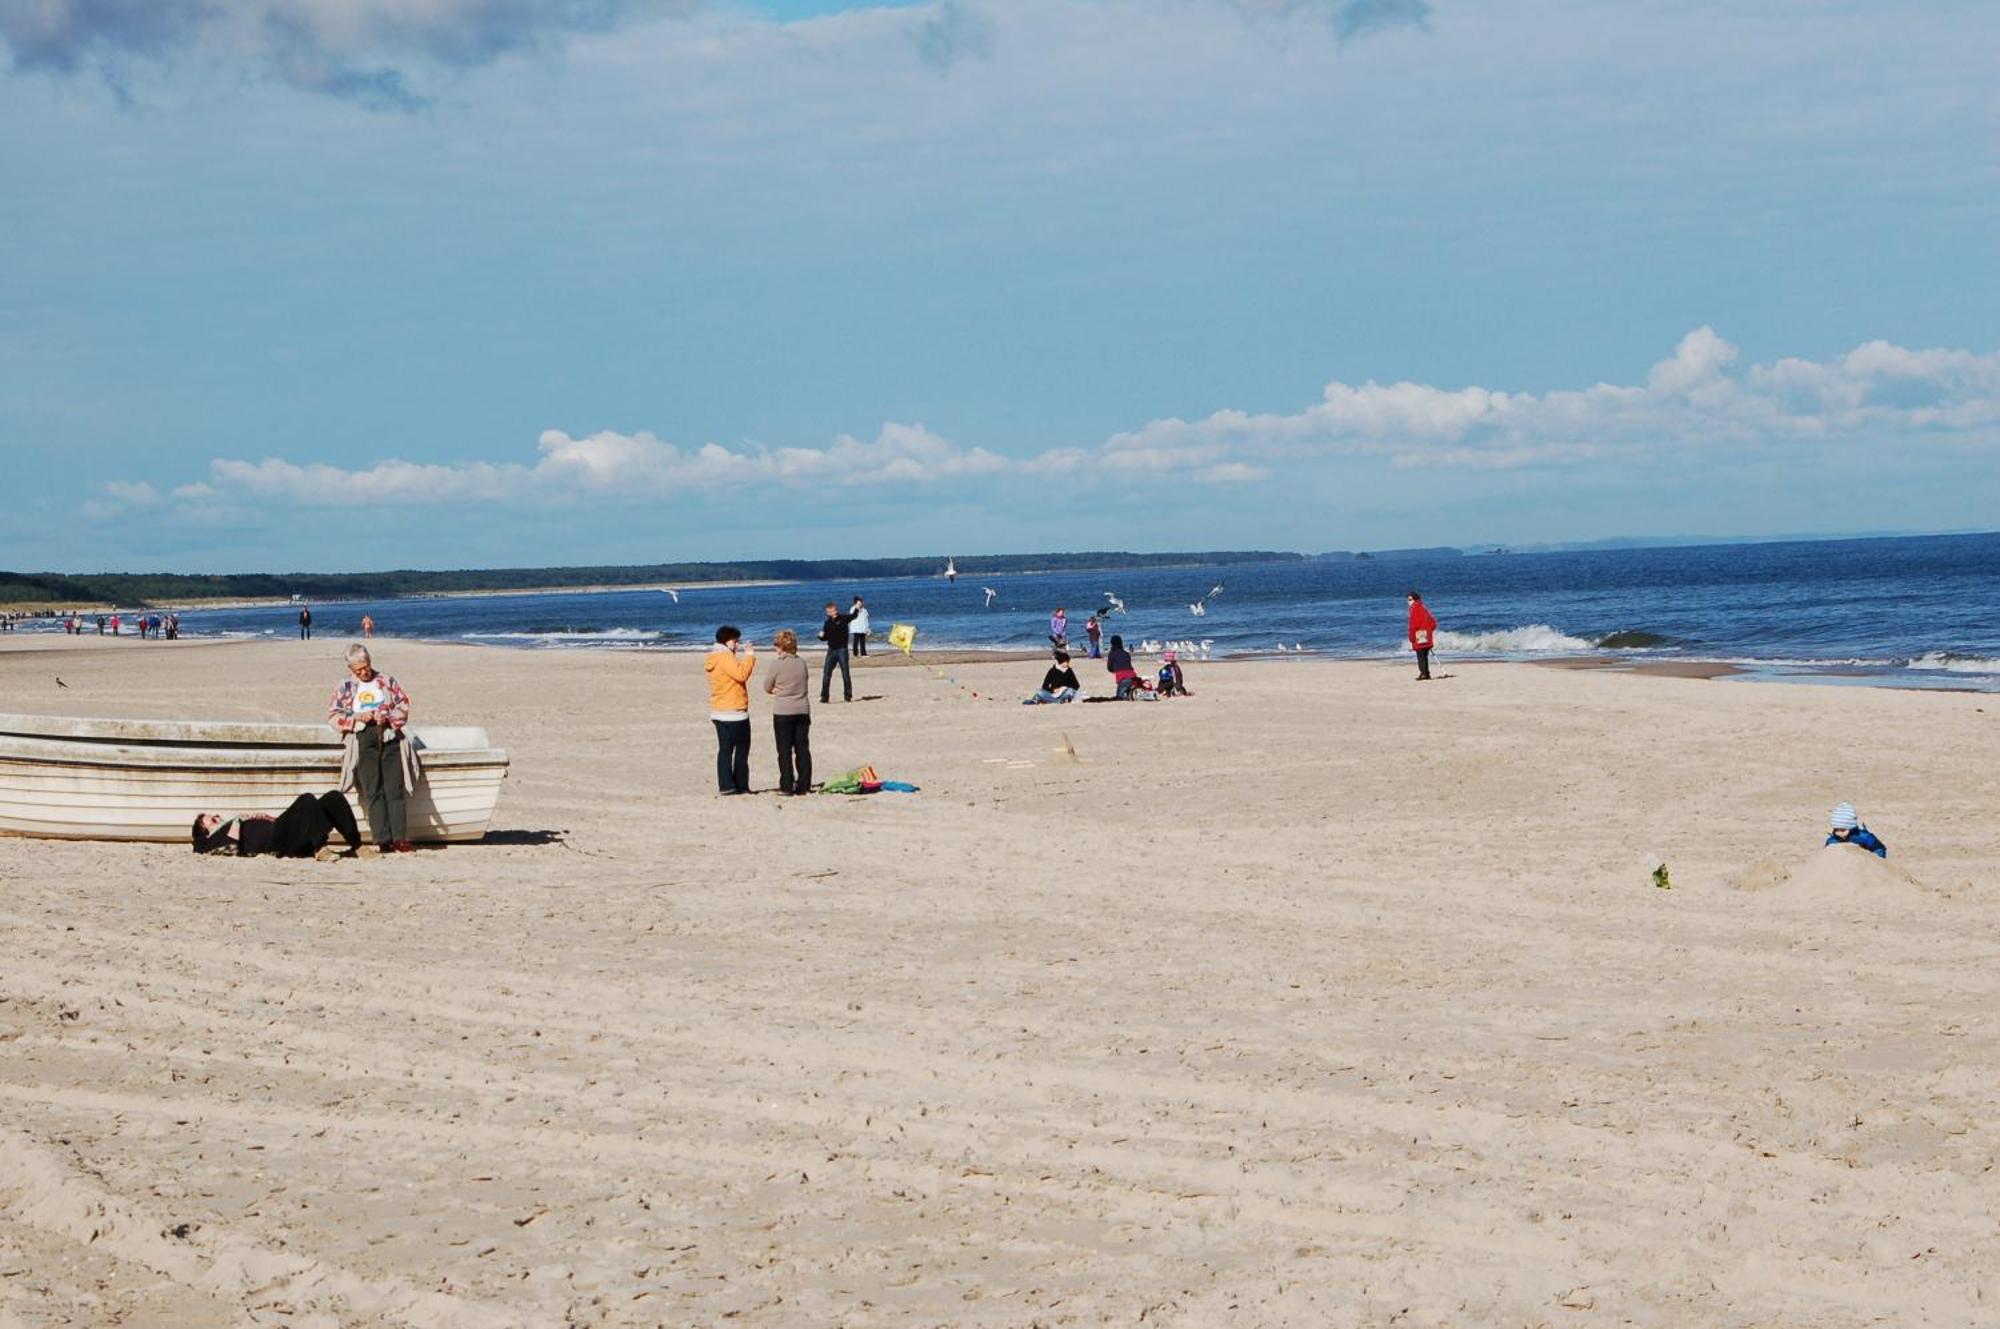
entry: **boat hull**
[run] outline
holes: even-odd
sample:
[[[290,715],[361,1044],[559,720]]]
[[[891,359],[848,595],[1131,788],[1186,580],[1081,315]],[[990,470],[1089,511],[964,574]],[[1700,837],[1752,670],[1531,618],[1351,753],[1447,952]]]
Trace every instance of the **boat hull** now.
[[[343,749],[331,732],[310,726],[75,720],[0,715],[0,833],[58,839],[187,842],[194,817],[210,812],[232,815],[279,814],[301,793],[331,790],[337,783]],[[481,839],[489,828],[508,766],[506,752],[489,747],[482,729],[413,729],[424,774],[407,807],[410,839],[421,842],[462,842]],[[357,803],[357,820],[367,823]]]

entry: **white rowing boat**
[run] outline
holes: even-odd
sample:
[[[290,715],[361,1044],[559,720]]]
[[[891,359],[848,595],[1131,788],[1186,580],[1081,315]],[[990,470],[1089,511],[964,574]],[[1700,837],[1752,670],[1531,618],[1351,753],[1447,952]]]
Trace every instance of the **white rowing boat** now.
[[[335,788],[342,757],[341,737],[327,726],[234,722],[81,719],[0,714],[0,833],[48,838],[186,842],[195,816],[209,811],[229,815],[276,814],[301,794]],[[421,842],[477,840],[486,834],[509,763],[505,751],[491,747],[484,728],[416,726],[407,731],[417,741],[424,777],[408,804],[409,838]]]

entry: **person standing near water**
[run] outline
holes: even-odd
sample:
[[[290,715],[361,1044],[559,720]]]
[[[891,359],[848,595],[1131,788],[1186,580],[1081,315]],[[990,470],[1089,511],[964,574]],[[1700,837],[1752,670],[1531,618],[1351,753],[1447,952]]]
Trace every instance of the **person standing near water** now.
[[[749,794],[749,755],[751,739],[747,683],[755,668],[754,651],[742,645],[740,630],[730,624],[716,629],[715,642],[707,654],[704,666],[711,694],[710,717],[717,735],[717,778],[720,795]]]
[[[1416,655],[1418,667],[1417,681],[1429,681],[1431,677],[1429,666],[1430,655],[1433,648],[1437,622],[1424,603],[1422,596],[1418,591],[1413,590],[1408,593],[1408,636],[1411,647]]]
[[[361,624],[364,640],[372,638],[374,623],[371,615],[364,614]]]
[[[849,630],[852,653],[855,657],[865,657],[867,653],[867,639],[870,629],[870,621],[869,614],[862,597],[857,594],[853,599],[849,612],[852,620]]]
[[[301,640],[311,640],[312,615],[309,607],[303,607],[299,613],[298,621]]]
[[[835,666],[839,668],[843,683],[844,701],[851,702],[853,698],[849,658],[849,635],[854,613],[842,614],[834,603],[825,604],[825,619],[818,634],[819,639],[827,645],[822,669],[821,700],[823,704],[830,703],[830,683]]]
[[[1067,619],[1066,608],[1058,607],[1053,613],[1050,620],[1049,633],[1052,644],[1057,651],[1067,651]]]
[[[392,677],[374,670],[368,648],[356,642],[345,652],[349,675],[333,690],[328,722],[345,737],[340,790],[356,785],[374,843],[390,852],[408,852],[413,848],[407,835],[407,798],[417,775],[413,750],[404,734],[411,699]]]
[[[802,795],[812,792],[810,737],[809,669],[797,655],[797,636],[791,629],[777,631],[773,643],[777,656],[763,688],[770,698],[779,773],[780,795]]]
[[[1101,658],[1101,643],[1102,629],[1098,616],[1093,612],[1086,620],[1085,629],[1088,645],[1089,658],[1094,659]]]

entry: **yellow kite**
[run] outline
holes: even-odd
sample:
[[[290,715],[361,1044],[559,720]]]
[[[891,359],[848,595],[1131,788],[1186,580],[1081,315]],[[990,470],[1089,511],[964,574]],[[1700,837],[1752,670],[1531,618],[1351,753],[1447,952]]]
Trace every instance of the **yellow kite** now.
[[[889,643],[903,652],[906,656],[910,656],[917,629],[913,624],[898,623],[892,625],[887,637]]]

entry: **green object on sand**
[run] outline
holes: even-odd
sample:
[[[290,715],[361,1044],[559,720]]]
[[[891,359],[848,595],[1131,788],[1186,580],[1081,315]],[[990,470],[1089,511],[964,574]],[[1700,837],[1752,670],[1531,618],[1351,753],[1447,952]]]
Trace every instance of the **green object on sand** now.
[[[1661,862],[1654,867],[1651,875],[1652,883],[1657,889],[1668,890],[1672,889],[1668,867],[1665,863]]]

